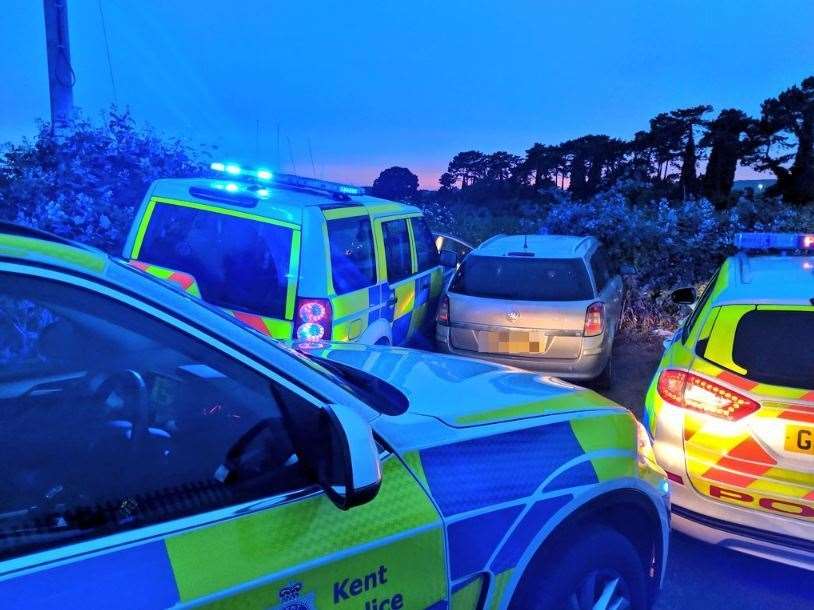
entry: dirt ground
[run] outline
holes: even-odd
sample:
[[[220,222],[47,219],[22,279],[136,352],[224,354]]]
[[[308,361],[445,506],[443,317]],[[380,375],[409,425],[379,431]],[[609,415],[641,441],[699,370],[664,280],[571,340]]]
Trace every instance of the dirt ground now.
[[[615,345],[614,354],[616,368],[614,382],[611,388],[600,392],[620,404],[630,409],[641,420],[647,389],[663,352],[662,338],[661,337],[635,338],[620,337]]]

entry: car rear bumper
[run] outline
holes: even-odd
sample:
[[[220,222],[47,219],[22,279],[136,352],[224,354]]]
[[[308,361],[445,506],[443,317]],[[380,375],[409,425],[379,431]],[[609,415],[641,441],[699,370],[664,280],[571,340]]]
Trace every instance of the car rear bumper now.
[[[578,358],[549,358],[537,356],[519,356],[487,353],[457,349],[451,344],[448,326],[436,325],[435,339],[437,348],[440,352],[459,356],[475,358],[505,365],[512,366],[574,380],[588,380],[596,378],[602,371],[606,365],[610,356],[609,342],[603,337],[601,341],[601,347],[597,350],[590,350],[594,353],[582,353]]]
[[[741,552],[778,562],[814,571],[814,521],[761,511],[714,499],[699,493],[692,485],[684,465],[684,453],[672,445],[657,442],[653,443],[657,461],[669,473],[672,508],[672,528],[695,538]]]

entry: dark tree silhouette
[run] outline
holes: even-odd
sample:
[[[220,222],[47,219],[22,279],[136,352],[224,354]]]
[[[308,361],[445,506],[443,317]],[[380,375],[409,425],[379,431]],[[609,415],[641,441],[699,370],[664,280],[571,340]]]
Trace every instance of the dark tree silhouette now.
[[[711,149],[709,155],[706,171],[702,181],[704,194],[714,201],[721,202],[731,192],[738,163],[744,156],[752,152],[748,134],[757,127],[757,122],[738,109],[725,109],[720,112],[717,118],[706,123],[706,132],[699,143],[702,147]]]
[[[380,174],[374,181],[372,188],[372,192],[375,196],[399,201],[412,199],[417,192],[419,184],[418,177],[408,169],[403,167],[394,166],[384,170]]]
[[[804,79],[800,86],[796,85],[782,92],[776,97],[765,100],[761,107],[761,118],[758,127],[752,131],[750,139],[754,151],[744,160],[758,171],[771,171],[777,176],[777,185],[770,191],[782,195],[785,200],[795,203],[804,203],[814,200],[814,76]],[[795,153],[782,151],[790,151],[796,143],[797,149]]]

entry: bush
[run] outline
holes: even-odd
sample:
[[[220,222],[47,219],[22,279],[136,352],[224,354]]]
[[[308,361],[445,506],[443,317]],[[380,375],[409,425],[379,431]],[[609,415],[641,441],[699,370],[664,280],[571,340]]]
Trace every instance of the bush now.
[[[205,170],[203,151],[195,151],[178,139],[163,139],[148,129],[138,128],[128,112],[118,112],[115,107],[103,115],[100,125],[81,117],[74,119],[69,126],[57,134],[52,131],[49,124],[42,123],[33,141],[25,139],[18,145],[7,144],[0,157],[0,218],[32,226],[96,246],[113,253],[119,253],[135,212],[150,183],[157,178],[201,175]]]
[[[493,234],[532,232],[573,235],[593,235],[603,242],[616,270],[626,270],[627,304],[623,325],[628,332],[644,332],[659,328],[673,329],[684,312],[669,301],[669,293],[677,287],[691,285],[701,290],[726,257],[734,252],[732,244],[734,233],[741,231],[808,231],[814,226],[814,207],[792,207],[777,199],[754,200],[743,197],[729,210],[720,212],[706,199],[671,202],[664,199],[647,200],[644,196],[648,185],[625,181],[585,202],[574,201],[560,191],[543,194],[543,203],[512,204],[515,213],[504,216],[496,215],[492,210],[459,204],[447,208],[435,202],[434,217],[444,217],[444,229],[476,244]]]

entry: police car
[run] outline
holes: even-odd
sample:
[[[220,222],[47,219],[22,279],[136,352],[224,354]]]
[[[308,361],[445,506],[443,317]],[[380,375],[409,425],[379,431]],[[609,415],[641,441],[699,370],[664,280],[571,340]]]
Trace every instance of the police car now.
[[[648,438],[626,410],[588,390],[499,365],[399,348],[348,343],[312,343],[301,353],[237,323],[232,316],[121,261],[27,228],[0,225],[0,490],[0,608],[117,608],[216,607],[300,610],[369,610],[511,608],[560,608],[570,598],[575,608],[648,608],[662,580],[668,543],[668,498],[663,471],[654,463]]]
[[[124,249],[124,257],[144,271],[180,284],[183,288],[224,309],[249,326],[278,339],[358,341],[367,344],[384,343],[400,346],[422,331],[429,336],[442,286],[444,273],[431,231],[418,208],[365,195],[361,188],[336,183],[216,162],[211,167],[226,179],[164,179],[152,183],[137,214]]]
[[[646,397],[646,423],[654,439],[655,454],[671,482],[673,502],[673,527],[690,535],[744,552],[814,570],[814,348],[814,235],[768,234],[740,234],[735,241],[743,250],[725,261],[688,318],[669,343]],[[693,289],[682,289],[673,294],[678,302],[694,302]]]

